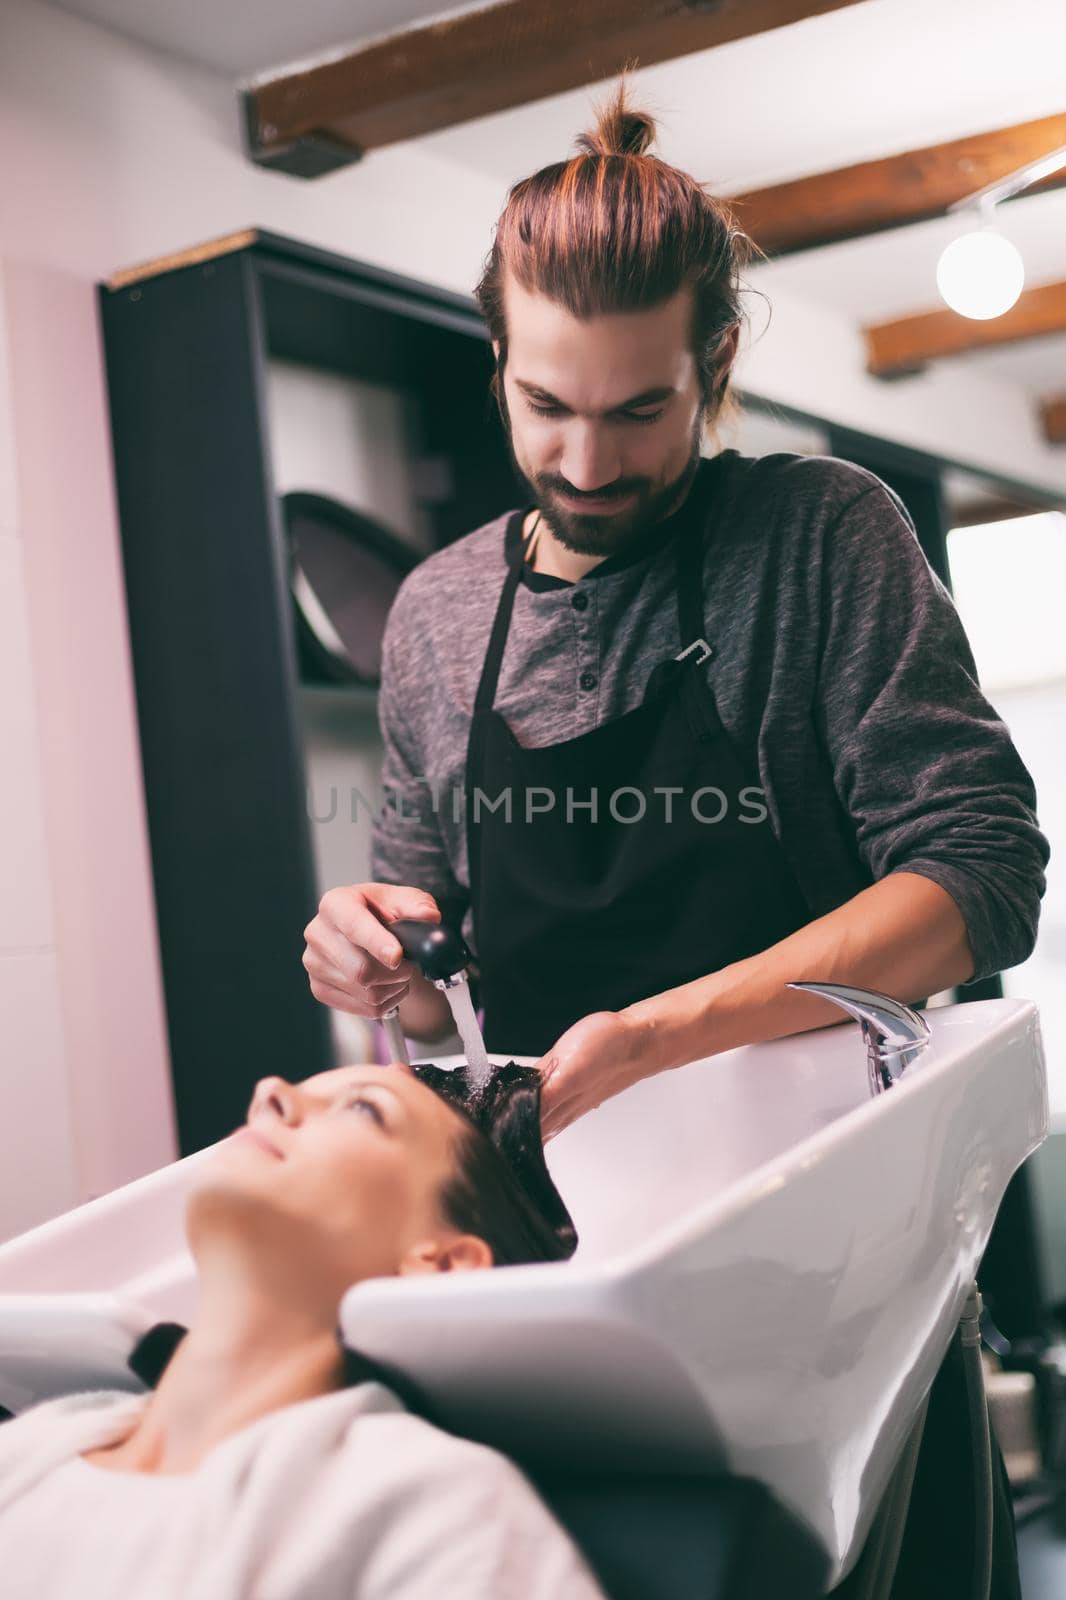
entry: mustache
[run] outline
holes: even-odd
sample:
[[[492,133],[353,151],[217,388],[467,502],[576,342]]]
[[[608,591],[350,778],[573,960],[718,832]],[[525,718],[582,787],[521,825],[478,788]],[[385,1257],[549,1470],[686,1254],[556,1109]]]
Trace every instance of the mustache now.
[[[620,494],[602,495],[573,495],[569,490],[555,490],[550,492],[562,495],[579,503],[586,500],[593,503],[610,502],[616,500],[628,499],[634,491],[626,491]]]

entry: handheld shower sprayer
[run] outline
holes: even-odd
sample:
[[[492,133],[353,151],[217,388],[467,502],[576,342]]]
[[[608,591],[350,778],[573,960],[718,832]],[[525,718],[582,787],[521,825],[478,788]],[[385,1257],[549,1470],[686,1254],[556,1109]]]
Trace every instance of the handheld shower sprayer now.
[[[425,977],[439,989],[446,991],[468,982],[467,970],[473,958],[468,946],[458,933],[442,924],[409,919],[401,919],[388,925],[388,929],[400,943],[406,958],[415,962]],[[392,1059],[410,1064],[403,1032],[399,1020],[399,1007],[395,1006],[381,1018],[388,1042]]]
[[[414,961],[421,969],[425,977],[438,988],[445,989],[466,979],[466,970],[473,958],[465,942],[458,933],[442,924],[406,919],[389,924],[388,931],[398,939],[407,958]]]

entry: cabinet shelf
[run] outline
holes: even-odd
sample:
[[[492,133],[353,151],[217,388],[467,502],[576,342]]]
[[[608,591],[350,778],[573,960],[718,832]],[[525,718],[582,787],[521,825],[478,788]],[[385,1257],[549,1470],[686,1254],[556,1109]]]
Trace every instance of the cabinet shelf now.
[[[337,707],[376,718],[380,691],[376,687],[358,684],[310,682],[301,680],[297,687],[301,701],[310,706]]]
[[[436,460],[446,493],[420,498],[429,549],[439,549],[521,499],[499,418],[488,398],[494,358],[475,300],[254,228],[225,240],[225,249],[194,250],[99,289],[127,599],[177,1121],[183,1156],[221,1138],[243,1119],[255,1081],[268,1074],[297,1080],[334,1064],[328,1011],[313,998],[302,963],[303,932],[320,899],[304,783],[307,731],[343,746],[376,749],[377,691],[356,685],[302,682],[284,529],[271,463],[268,372],[281,359],[401,394],[411,435],[390,467],[418,479],[419,461]]]

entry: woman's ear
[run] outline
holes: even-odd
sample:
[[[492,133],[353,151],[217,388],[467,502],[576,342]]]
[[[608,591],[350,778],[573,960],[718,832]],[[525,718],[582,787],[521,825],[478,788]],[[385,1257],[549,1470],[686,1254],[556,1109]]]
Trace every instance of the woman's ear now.
[[[453,1235],[443,1238],[422,1240],[408,1251],[401,1261],[398,1270],[399,1275],[487,1269],[494,1265],[493,1251],[486,1241],[478,1236],[469,1233]]]

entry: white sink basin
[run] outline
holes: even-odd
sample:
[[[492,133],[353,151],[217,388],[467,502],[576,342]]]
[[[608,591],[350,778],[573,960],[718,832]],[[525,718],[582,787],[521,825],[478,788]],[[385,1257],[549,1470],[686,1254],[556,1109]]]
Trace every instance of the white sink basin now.
[[[731,1052],[646,1081],[578,1122],[547,1145],[548,1165],[571,1213],[581,1241],[572,1262],[400,1283],[377,1279],[348,1291],[341,1321],[351,1344],[415,1377],[446,1422],[506,1448],[635,1470],[719,1468],[760,1479],[813,1529],[833,1558],[835,1583],[859,1551],[900,1448],[944,1356],[1008,1180],[1047,1132],[1046,1084],[1036,1009],[1030,1002],[999,1000],[932,1009],[930,1046],[893,1089],[870,1099],[864,1043],[854,1022]]]
[[[1036,1010],[1030,1002],[998,1000],[930,1010],[931,1044],[894,1087],[870,1099],[864,1043],[854,1022],[730,1052],[651,1079],[606,1104],[548,1143],[547,1162],[578,1229],[580,1244],[571,1262],[433,1277],[371,1280],[350,1290],[341,1308],[349,1343],[417,1380],[442,1423],[521,1455],[636,1471],[724,1469],[761,1480],[814,1531],[831,1556],[835,1583],[859,1551],[900,1447],[946,1351],[1008,1180],[1047,1132],[1046,1086]],[[42,1341],[38,1316],[32,1354],[3,1302],[11,1294],[95,1291],[117,1299],[122,1327],[193,1316],[191,1269],[180,1220],[186,1179],[211,1154],[207,1150],[0,1247],[0,1405],[18,1403],[72,1384],[59,1341]],[[121,1340],[114,1317],[97,1362]]]

